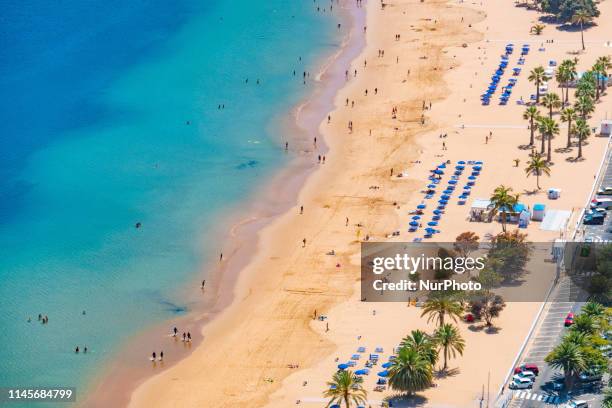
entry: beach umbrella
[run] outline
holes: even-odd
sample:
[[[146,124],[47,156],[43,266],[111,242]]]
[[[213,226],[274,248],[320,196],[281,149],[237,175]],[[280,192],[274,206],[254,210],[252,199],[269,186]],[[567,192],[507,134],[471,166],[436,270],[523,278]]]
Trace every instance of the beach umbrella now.
[[[436,169],[435,171],[434,169],[434,174],[441,175],[445,174],[444,173],[442,170]]]
[[[342,363],[337,365],[338,369],[343,370],[347,369],[350,366],[346,365],[348,364]]]
[[[424,204],[419,204],[418,206],[417,204],[417,209],[425,209],[426,207],[426,205]]]
[[[389,373],[387,372],[389,371],[385,370],[378,373],[379,378],[380,377],[387,377]]]
[[[443,194],[441,197],[442,200],[446,200],[450,199],[450,196],[447,194]]]
[[[432,226],[437,226],[438,224],[439,223],[435,221],[431,221],[426,224],[430,226],[434,227]]]
[[[381,367],[386,369],[387,368],[391,367],[394,364],[390,362],[388,362],[383,364],[382,363]]]
[[[433,214],[438,215],[442,214],[443,212],[441,210],[437,210],[437,209],[433,211]]]
[[[338,404],[335,404],[329,407],[330,408],[340,408],[342,407]]]
[[[434,215],[432,218],[433,221],[439,221],[441,217],[439,216],[441,215]]]
[[[466,164],[466,162],[462,160],[457,162],[459,163],[457,164],[464,165]]]
[[[471,188],[471,186],[467,185],[462,188],[465,190],[470,190]]]
[[[354,374],[359,375],[366,375],[370,372],[366,369],[361,369],[354,372],[356,373]]]
[[[421,218],[422,217],[418,215],[414,215],[413,217],[412,215],[412,220],[417,220]]]
[[[443,163],[439,165],[439,166],[437,167],[441,169],[446,168],[446,163]]]
[[[477,161],[473,164],[480,165],[484,164],[483,163],[482,161]]]
[[[448,195],[452,193],[452,190],[448,190],[448,189],[444,191],[443,192],[444,195]],[[442,197],[444,197],[443,195]]]
[[[411,221],[409,224],[409,225],[414,227],[418,227],[419,223],[415,221]]]
[[[476,176],[472,175],[468,177],[468,180],[476,180]]]
[[[471,187],[471,186],[475,185],[475,182],[473,181],[469,181],[468,180],[467,185]]]
[[[436,185],[434,184],[430,184],[426,186],[428,187],[426,188],[434,189],[432,188],[436,188]]]
[[[443,210],[445,209],[445,205],[441,204],[436,208],[439,210]]]
[[[457,180],[450,180],[449,179],[448,184],[453,185],[457,184]]]

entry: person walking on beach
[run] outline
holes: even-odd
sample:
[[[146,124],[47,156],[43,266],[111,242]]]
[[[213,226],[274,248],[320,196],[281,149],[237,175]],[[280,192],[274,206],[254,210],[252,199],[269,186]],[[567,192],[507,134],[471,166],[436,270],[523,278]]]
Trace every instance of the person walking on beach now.
[[[201,287],[202,291],[205,287],[206,280],[202,280]],[[176,331],[176,328],[175,329]]]
[[[349,224],[349,219],[350,218],[346,217],[345,226],[348,226]]]
[[[303,214],[304,207],[302,206],[300,206],[300,214]]]
[[[190,342],[191,342],[191,336],[190,332],[187,332],[187,341]]]
[[[85,346],[83,350],[83,354],[84,352],[86,354],[88,350],[87,346]]]
[[[159,360],[162,361],[163,361],[164,354],[163,351],[164,350],[160,351],[160,355]]]
[[[156,351],[152,352],[152,361],[155,361],[156,359],[156,352],[154,352]]]
[[[302,241],[303,245],[302,247],[305,248],[307,240],[306,241],[306,237],[305,239],[304,237]]]
[[[76,352],[78,355],[79,351],[80,351],[78,346],[76,346],[75,350],[75,354]]]
[[[173,330],[173,337],[176,337],[178,332],[178,331],[177,327],[174,327]]]
[[[223,254],[221,251],[219,259],[220,263],[223,259]]]
[[[184,331],[182,334],[183,342],[187,341],[186,340],[186,334]]]

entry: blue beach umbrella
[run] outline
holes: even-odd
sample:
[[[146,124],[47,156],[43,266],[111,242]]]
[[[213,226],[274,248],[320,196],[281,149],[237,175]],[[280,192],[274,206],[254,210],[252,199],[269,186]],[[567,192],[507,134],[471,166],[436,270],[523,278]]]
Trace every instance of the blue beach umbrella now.
[[[428,187],[426,188],[434,189],[432,188],[436,188],[436,184],[430,184],[426,186]]]
[[[437,169],[433,171],[435,173],[433,174],[442,175],[445,173],[441,170]]]
[[[387,362],[383,364],[382,363],[381,367],[386,369],[387,368],[391,367],[393,364],[391,362]]]
[[[409,224],[409,225],[414,227],[418,227],[419,223],[415,221],[411,221]]]
[[[418,215],[414,215],[413,217],[412,215],[412,220],[417,220],[421,218],[422,217]]]
[[[354,374],[359,375],[366,375],[370,372],[366,369],[361,369],[354,372],[356,373]]]
[[[476,180],[476,176],[472,176],[474,175],[470,176],[469,175],[468,180]]]
[[[435,221],[431,221],[426,224],[430,226],[434,227],[432,226],[437,226],[438,224],[439,223]]]
[[[389,371],[385,370],[378,373],[379,378],[380,377],[387,377],[389,373],[387,372]]]
[[[470,190],[471,188],[471,186],[467,185],[462,188],[465,190]]]
[[[417,204],[417,209],[425,209],[426,207],[426,205],[424,204],[419,204],[418,206]]]
[[[457,180],[449,180],[448,183],[449,184],[453,185],[457,184]]]
[[[432,218],[433,221],[439,221],[441,217],[439,216],[441,215],[434,215]]]
[[[443,204],[440,205],[436,208],[439,210],[443,210],[445,209],[445,205]]]
[[[444,194],[441,196],[442,200],[447,200],[451,197],[447,194]]]
[[[438,200],[438,203],[441,204],[447,204],[448,202],[448,200],[444,199]]]
[[[440,210],[437,209],[433,211],[433,214],[438,215],[442,214],[443,212]]]
[[[342,363],[337,365],[338,369],[343,370],[347,369],[350,366],[346,365],[348,364]]]
[[[466,162],[462,160],[457,162],[459,163],[457,164],[464,165],[466,164]]]

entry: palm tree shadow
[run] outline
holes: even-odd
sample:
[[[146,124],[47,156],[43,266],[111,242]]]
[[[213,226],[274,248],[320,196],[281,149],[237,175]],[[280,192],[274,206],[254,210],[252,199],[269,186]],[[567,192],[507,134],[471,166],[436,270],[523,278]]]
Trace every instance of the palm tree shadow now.
[[[575,157],[569,157],[565,160],[568,162],[573,163],[584,161],[586,159],[583,157],[579,158]]]
[[[444,369],[441,369],[435,372],[434,375],[436,379],[442,379],[450,377],[454,377],[460,373],[460,370],[457,366],[456,368],[443,370]]]
[[[411,396],[403,394],[400,394],[385,398],[385,401],[393,401],[393,406],[399,408],[418,407],[422,407],[426,406],[428,399],[420,395],[413,395]]]
[[[534,188],[536,189],[530,190],[523,190],[523,195],[531,196],[536,195],[541,192],[543,191],[540,189]]]
[[[562,147],[564,148],[559,148],[555,149],[555,152],[558,153],[568,153],[574,150],[570,147]]]
[[[501,328],[494,326],[488,326],[485,330],[486,333],[489,334],[496,334],[500,332],[501,330]]]
[[[518,149],[523,150],[529,150],[533,148],[535,146],[527,144],[523,144],[518,146]]]

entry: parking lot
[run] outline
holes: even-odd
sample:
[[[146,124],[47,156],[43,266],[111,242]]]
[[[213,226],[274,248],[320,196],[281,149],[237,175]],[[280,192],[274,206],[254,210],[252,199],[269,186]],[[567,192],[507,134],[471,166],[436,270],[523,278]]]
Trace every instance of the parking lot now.
[[[603,225],[582,225],[581,227],[584,232],[584,239],[588,242],[597,242],[612,241],[612,222],[611,211],[608,209]],[[604,169],[597,186],[597,190],[606,188],[607,187],[612,187],[612,150],[608,152],[605,165],[604,163]],[[611,198],[612,196],[607,196]]]

